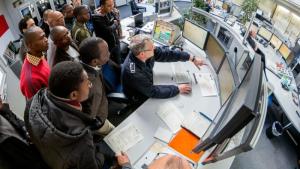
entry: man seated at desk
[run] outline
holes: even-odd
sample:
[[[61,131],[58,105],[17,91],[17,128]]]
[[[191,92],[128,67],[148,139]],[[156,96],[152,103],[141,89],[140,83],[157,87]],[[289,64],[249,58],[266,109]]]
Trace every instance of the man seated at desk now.
[[[140,34],[133,37],[129,46],[131,51],[124,62],[122,69],[122,81],[124,89],[124,93],[132,100],[139,105],[145,101],[149,98],[168,98],[173,97],[180,93],[183,94],[187,94],[191,92],[191,87],[189,84],[171,85],[153,85],[153,69],[155,61],[163,62],[190,61],[194,63],[195,65],[200,66],[204,64],[204,61],[201,59],[191,55],[185,52],[163,49],[159,47],[155,48],[155,47],[151,38],[145,35]]]
[[[255,39],[256,35],[256,32],[254,30],[250,30],[249,32],[249,36],[248,34],[247,40],[248,42],[255,52],[256,52],[258,48],[256,43],[254,39]]]

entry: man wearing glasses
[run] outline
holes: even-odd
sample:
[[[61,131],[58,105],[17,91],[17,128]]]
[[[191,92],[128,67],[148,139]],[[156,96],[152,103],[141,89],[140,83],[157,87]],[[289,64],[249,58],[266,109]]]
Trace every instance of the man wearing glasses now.
[[[162,62],[192,61],[196,66],[202,66],[205,62],[201,59],[191,55],[185,52],[169,50],[157,47],[156,49],[151,38],[145,35],[140,34],[133,37],[129,46],[131,51],[124,62],[122,69],[122,81],[124,89],[124,93],[132,100],[139,105],[141,104],[149,98],[170,98],[175,96],[180,93],[181,94],[187,94],[191,92],[191,87],[189,84],[169,85],[153,85],[153,69],[155,61]]]

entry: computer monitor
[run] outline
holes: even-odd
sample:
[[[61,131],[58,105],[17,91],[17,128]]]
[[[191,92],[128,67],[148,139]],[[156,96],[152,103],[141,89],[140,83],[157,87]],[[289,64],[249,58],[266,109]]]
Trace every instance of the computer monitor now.
[[[217,75],[219,80],[219,88],[221,104],[222,106],[231,94],[235,88],[234,77],[233,78],[233,73],[231,70],[231,68],[228,60],[227,57],[225,57]]]
[[[275,49],[279,49],[282,44],[282,42],[274,33],[271,38],[270,43]]]
[[[217,144],[221,144],[226,140],[232,137],[241,130],[254,118],[260,114],[257,111],[259,104],[258,100],[261,94],[263,68],[260,55],[256,55],[245,77],[239,86],[235,91],[231,97],[230,103],[226,104],[226,108],[221,107],[224,109],[221,116],[215,122],[212,130],[206,138],[196,146],[193,150],[196,153],[201,152],[199,151],[207,150]]]
[[[198,47],[202,49],[204,49],[205,44],[207,39],[208,32],[204,29],[197,25],[191,22],[192,21],[185,20],[184,25],[184,27],[182,35],[183,37],[191,42]]]
[[[258,35],[265,39],[265,40],[270,41],[270,40],[272,36],[272,32],[263,27],[261,27],[258,32]]]
[[[291,52],[291,51],[286,44],[283,43],[280,47],[279,49],[279,53],[281,54],[284,59],[287,59],[289,56]]]
[[[213,36],[215,35],[209,34],[207,40],[205,47],[205,51],[212,65],[217,73],[223,60],[225,55],[225,49],[217,39]]]
[[[178,38],[179,37],[181,32],[179,27],[171,23],[160,20],[157,20],[154,25],[153,38],[154,41],[162,44],[168,46],[172,45]]]

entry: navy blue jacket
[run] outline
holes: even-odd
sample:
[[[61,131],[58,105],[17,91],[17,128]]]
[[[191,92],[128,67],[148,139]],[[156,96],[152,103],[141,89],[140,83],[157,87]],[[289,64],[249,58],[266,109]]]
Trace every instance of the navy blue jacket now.
[[[123,89],[126,96],[138,102],[143,102],[149,98],[168,98],[178,95],[179,91],[178,87],[174,85],[153,85],[153,69],[155,61],[162,62],[189,61],[189,54],[185,52],[174,51],[157,47],[154,51],[154,56],[146,61],[145,63],[141,61],[137,58],[130,52],[123,64],[122,69],[122,79]]]

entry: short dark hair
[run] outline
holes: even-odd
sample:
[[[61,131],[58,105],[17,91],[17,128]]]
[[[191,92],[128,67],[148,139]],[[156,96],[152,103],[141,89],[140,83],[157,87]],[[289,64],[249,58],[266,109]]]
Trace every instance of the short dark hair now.
[[[91,38],[87,38],[82,41],[79,47],[79,52],[80,56],[79,57],[82,62],[86,64],[90,64],[92,60],[97,58],[101,55],[101,51],[98,45],[99,44],[104,42],[105,41],[101,38],[97,37],[89,37]]]
[[[73,91],[78,90],[80,85],[84,80],[82,74],[84,70],[81,64],[75,62],[69,61],[65,61],[57,64],[52,68],[49,79],[48,83],[48,87],[51,93],[55,95],[56,96],[63,98],[69,98],[69,96]]]
[[[68,6],[73,6],[70,4],[64,4],[61,9],[61,13],[62,11],[63,13],[64,9],[65,11]]]
[[[74,18],[75,17],[80,16],[82,12],[82,10],[87,9],[88,11],[88,7],[85,5],[82,5],[75,7],[73,11]]]
[[[27,16],[25,16],[25,17],[21,19],[18,25],[19,29],[22,34],[24,34],[23,29],[27,29],[27,22],[29,19],[33,19]]]
[[[99,3],[100,5],[101,6],[106,4],[108,0],[98,0],[101,2]]]

